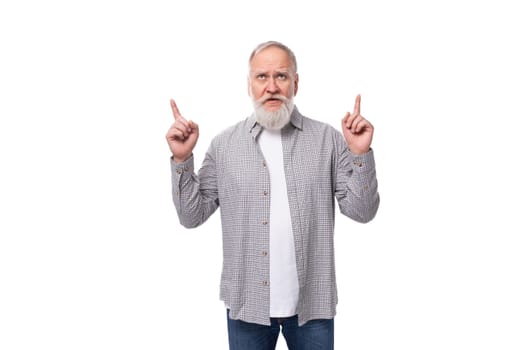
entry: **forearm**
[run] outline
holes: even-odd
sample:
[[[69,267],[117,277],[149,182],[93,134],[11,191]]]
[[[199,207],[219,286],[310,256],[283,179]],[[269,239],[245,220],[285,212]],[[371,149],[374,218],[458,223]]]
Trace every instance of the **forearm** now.
[[[181,225],[188,228],[197,227],[203,223],[214,213],[218,206],[218,201],[216,192],[210,184],[213,183],[213,175],[206,171],[202,176],[205,181],[201,181],[200,177],[194,172],[194,167],[193,156],[186,160],[186,161],[179,163],[172,159],[171,161],[172,179],[172,197]],[[202,182],[209,185],[203,187]]]
[[[336,196],[342,213],[356,221],[364,223],[368,222],[374,218],[377,212],[379,205],[378,183],[377,183],[375,163],[373,151],[372,150],[362,155],[353,155],[348,151],[343,156],[339,165],[336,188]]]

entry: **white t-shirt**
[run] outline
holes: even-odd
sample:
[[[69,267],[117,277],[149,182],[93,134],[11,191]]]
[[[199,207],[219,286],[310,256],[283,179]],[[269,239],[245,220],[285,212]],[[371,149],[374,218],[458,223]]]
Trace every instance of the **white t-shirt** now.
[[[270,250],[270,317],[287,317],[295,315],[299,294],[299,289],[294,242],[285,176],[281,135],[281,131],[263,129],[258,138],[259,145],[266,161],[270,176]]]

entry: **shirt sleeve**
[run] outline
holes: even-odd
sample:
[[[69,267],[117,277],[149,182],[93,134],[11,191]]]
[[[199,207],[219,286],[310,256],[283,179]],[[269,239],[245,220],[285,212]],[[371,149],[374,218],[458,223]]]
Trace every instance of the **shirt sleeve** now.
[[[336,168],[336,182],[335,195],[339,204],[340,210],[343,214],[358,222],[365,223],[371,221],[376,215],[379,205],[378,183],[377,182],[374,156],[372,148],[369,152],[362,155],[355,155],[351,153],[342,135],[337,140],[338,154]]]
[[[171,159],[172,187],[172,197],[181,225],[187,228],[193,228],[198,226],[205,222],[215,211],[219,205],[217,182],[217,174],[212,146],[210,146],[198,175],[194,171],[194,160],[193,155],[188,159],[182,163],[178,163]]]

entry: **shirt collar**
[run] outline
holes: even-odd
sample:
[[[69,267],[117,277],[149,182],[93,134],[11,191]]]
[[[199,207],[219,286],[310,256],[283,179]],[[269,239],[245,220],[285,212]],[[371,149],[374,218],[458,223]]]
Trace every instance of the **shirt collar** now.
[[[295,104],[290,118],[290,124],[297,129],[302,130],[303,126],[303,120],[304,118],[298,110]],[[259,123],[257,123],[255,113],[251,113],[253,114],[248,118],[248,129],[249,133],[251,133],[253,137],[256,137],[261,131],[263,129]]]

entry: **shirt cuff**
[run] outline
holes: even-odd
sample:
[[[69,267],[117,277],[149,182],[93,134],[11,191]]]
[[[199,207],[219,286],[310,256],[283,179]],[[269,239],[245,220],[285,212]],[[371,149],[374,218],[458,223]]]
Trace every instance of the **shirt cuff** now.
[[[188,159],[181,163],[176,162],[173,158],[173,157],[170,158],[172,174],[175,176],[177,175],[180,176],[185,173],[193,173],[194,169],[194,159],[192,154]]]
[[[367,172],[375,169],[375,163],[374,154],[371,148],[367,153],[359,155],[352,154],[348,149],[350,156],[352,169],[357,172]]]

